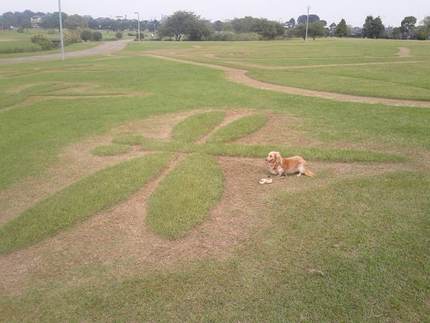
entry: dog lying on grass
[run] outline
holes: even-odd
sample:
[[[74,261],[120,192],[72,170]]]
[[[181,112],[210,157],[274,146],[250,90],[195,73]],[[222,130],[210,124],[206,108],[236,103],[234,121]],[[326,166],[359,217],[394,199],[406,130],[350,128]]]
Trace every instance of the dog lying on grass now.
[[[309,170],[305,168],[306,161],[300,156],[295,156],[287,158],[283,158],[279,152],[272,151],[268,155],[266,159],[267,165],[268,163],[268,168],[271,174],[281,176],[285,176],[288,174],[297,174],[297,176],[305,175],[311,177],[315,174]]]

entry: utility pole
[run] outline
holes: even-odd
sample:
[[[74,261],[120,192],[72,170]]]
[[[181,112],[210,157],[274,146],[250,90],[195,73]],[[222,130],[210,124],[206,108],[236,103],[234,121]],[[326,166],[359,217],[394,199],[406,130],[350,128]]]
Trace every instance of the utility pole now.
[[[60,35],[61,47],[61,59],[63,60],[65,59],[64,48],[64,41],[63,32],[62,17],[61,4],[61,0],[58,0],[59,16]]]
[[[140,16],[139,12],[135,12],[136,16],[137,14],[138,26],[138,36],[137,38],[139,42],[141,39],[140,23]]]
[[[307,17],[306,26],[305,41],[307,41],[308,37],[309,20],[309,18],[310,6],[308,6],[307,9]]]

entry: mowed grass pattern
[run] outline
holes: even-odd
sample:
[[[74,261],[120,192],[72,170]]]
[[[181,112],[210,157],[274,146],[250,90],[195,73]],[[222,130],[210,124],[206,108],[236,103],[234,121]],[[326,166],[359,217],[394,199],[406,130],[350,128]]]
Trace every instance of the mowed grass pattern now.
[[[221,128],[208,138],[208,142],[228,142],[233,141],[239,139],[256,131],[261,128],[266,124],[267,120],[267,116],[263,114],[255,114],[257,115],[246,116],[232,122],[224,127]]]
[[[149,199],[149,203],[148,214],[146,219],[148,224],[153,231],[169,239],[176,239],[183,236],[196,225],[202,223],[204,219],[208,216],[208,212],[213,208],[220,199],[223,191],[223,175],[221,170],[214,158],[207,155],[193,154],[188,157],[162,181],[159,187]]]
[[[400,162],[408,160],[403,156],[382,152],[366,150],[323,148],[293,147],[278,145],[259,145],[226,143],[208,143],[204,144],[186,143],[178,142],[174,141],[170,142],[161,141],[150,138],[146,138],[140,135],[123,135],[113,139],[114,143],[125,145],[141,145],[143,150],[191,153],[200,153],[217,156],[246,157],[250,157],[261,158],[266,157],[269,151],[279,151],[283,156],[296,155],[304,156],[307,160],[338,162]]]
[[[163,169],[172,154],[159,153],[129,160],[103,170],[83,179],[40,202],[0,228],[0,253],[4,254],[33,244],[57,233],[61,230],[69,227],[78,222],[82,221],[100,211],[110,208],[125,199],[140,188]]]
[[[430,179],[429,175],[412,173],[397,173],[387,176],[350,180],[309,192],[287,193],[283,192],[274,200],[270,227],[260,231],[235,251],[231,257],[223,261],[206,259],[175,270],[156,270],[129,279],[104,281],[100,284],[90,282],[78,288],[69,285],[59,290],[45,290],[37,289],[20,296],[2,298],[4,317],[20,321],[50,321],[54,316],[57,321],[175,321],[199,322],[203,321],[242,322],[424,322],[428,321],[428,303],[429,241],[428,210],[430,206],[427,195]]]
[[[208,133],[218,125],[221,123],[224,118],[225,113],[221,111],[212,111],[210,112],[200,113],[189,117],[184,120],[174,127],[172,134],[173,139],[178,141],[185,142],[192,142],[196,141]]]

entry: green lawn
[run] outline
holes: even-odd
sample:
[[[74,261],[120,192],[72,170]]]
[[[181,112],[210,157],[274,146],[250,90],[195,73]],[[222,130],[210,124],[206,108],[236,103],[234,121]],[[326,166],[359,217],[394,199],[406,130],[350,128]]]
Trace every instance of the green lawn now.
[[[339,102],[259,90],[226,81],[223,71],[140,56],[141,51],[176,52],[176,57],[236,66],[241,64],[286,65],[393,60],[428,60],[428,43],[360,40],[324,40],[306,43],[293,41],[219,43],[157,42],[132,43],[121,55],[103,58],[94,57],[0,67],[0,198],[33,181],[51,184],[50,168],[63,160],[62,153],[70,145],[98,135],[110,135],[114,144],[79,152],[93,160],[129,153],[131,144],[153,153],[143,157],[131,159],[89,175],[39,200],[0,227],[0,259],[3,277],[0,293],[0,317],[6,322],[63,321],[310,321],[325,322],[372,321],[426,322],[429,314],[429,192],[430,109]],[[160,262],[147,266],[144,259],[133,259],[132,252],[112,261],[66,258],[61,249],[44,264],[46,254],[37,254],[39,243],[64,231],[72,235],[75,227],[101,211],[110,209],[159,176],[175,153],[182,153],[185,158],[162,179],[145,205],[148,209],[136,231],[148,229],[161,245]],[[286,71],[264,70],[266,81],[333,90],[354,89],[363,93],[425,99],[428,87],[427,66],[413,63],[391,67],[329,67]],[[237,194],[249,194],[249,184],[264,193],[261,210],[245,214],[244,221],[258,224],[238,244],[222,250],[223,256],[194,257],[194,249],[169,266],[163,262],[172,245],[179,246],[210,216],[225,190],[226,181],[247,183]],[[269,150],[279,150],[285,155],[301,154],[312,163],[321,161],[333,167],[333,171],[323,171],[314,178],[275,179],[272,186],[259,186],[257,175],[238,173],[226,178],[219,156],[258,157],[258,168]],[[138,125],[145,119],[156,116],[167,120],[153,126],[167,127],[176,112],[197,112],[173,126],[172,132],[159,139],[144,135]],[[264,129],[283,135],[284,141],[268,145],[235,143],[236,139]],[[219,129],[226,110],[256,111]],[[392,173],[368,175],[366,171],[354,172],[355,167],[384,169]],[[413,58],[396,58],[398,47],[410,47]],[[286,122],[275,127],[267,116],[283,116]],[[302,139],[300,144],[289,144],[289,134]],[[150,243],[139,247],[148,252],[155,247]],[[238,214],[218,214],[228,221]],[[236,238],[233,228],[225,242]],[[208,134],[207,144],[197,141]],[[340,161],[345,173],[336,171]],[[22,202],[18,193],[12,204]],[[262,73],[263,69],[253,68],[251,73]],[[381,86],[393,82],[393,90]],[[349,168],[354,177],[345,180]],[[357,80],[354,86],[344,80]],[[107,97],[93,97],[102,92]]]
[[[132,44],[129,48],[129,52],[134,53],[140,51],[145,52],[156,51],[158,54],[196,61],[236,67],[248,70],[251,77],[267,82],[304,88],[357,95],[407,99],[430,100],[430,82],[427,76],[430,72],[430,42],[383,40],[376,41],[372,40],[350,39],[339,40],[325,39],[304,43],[300,40],[293,40],[269,42],[205,42],[197,48],[191,43],[172,44],[168,43],[158,43]],[[353,64],[360,63],[387,63],[382,65],[328,67],[308,68],[312,65]],[[398,57],[399,47],[405,47],[410,49],[410,57]],[[295,68],[282,70],[263,69],[266,67]]]
[[[39,45],[31,43],[31,37],[36,34],[42,34],[51,39],[59,39],[59,35],[57,31],[39,29],[41,30],[27,30],[23,33],[19,33],[15,31],[0,31],[0,58],[23,57],[21,56],[41,55],[50,54],[59,52],[59,49],[47,50],[43,50]],[[99,44],[98,42],[83,42],[79,43],[71,44],[65,47],[65,51],[73,51],[85,49],[93,47]]]
[[[221,170],[214,159],[206,155],[192,155],[187,158],[162,182],[157,190],[150,198],[147,219],[150,228],[160,235],[169,239],[177,239],[183,237],[195,226],[203,222],[207,216],[209,211],[214,207],[221,197],[223,189],[223,175]]]

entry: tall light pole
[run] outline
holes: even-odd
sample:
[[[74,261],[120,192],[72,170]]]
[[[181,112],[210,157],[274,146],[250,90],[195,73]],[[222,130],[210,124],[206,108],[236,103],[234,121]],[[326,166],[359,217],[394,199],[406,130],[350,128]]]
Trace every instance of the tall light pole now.
[[[58,0],[59,16],[60,35],[61,47],[61,59],[63,60],[65,59],[64,48],[64,41],[63,32],[62,17],[61,4],[61,0]]]
[[[309,20],[309,18],[310,6],[308,6],[307,9],[307,17],[306,26],[305,41],[307,41],[308,37]]]
[[[140,24],[140,17],[139,12],[135,12],[136,16],[137,14],[138,26],[138,41],[142,40],[141,39]]]

